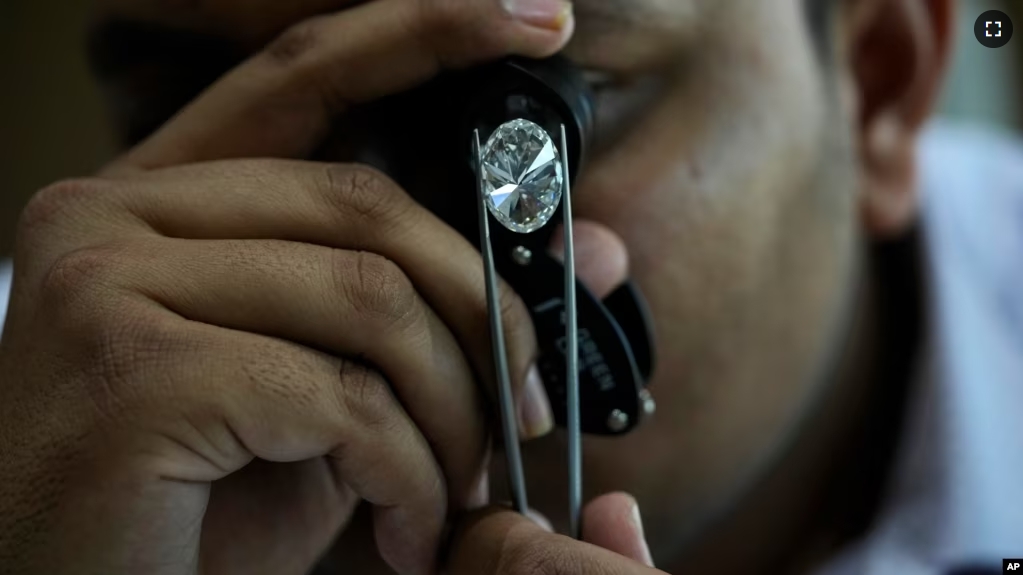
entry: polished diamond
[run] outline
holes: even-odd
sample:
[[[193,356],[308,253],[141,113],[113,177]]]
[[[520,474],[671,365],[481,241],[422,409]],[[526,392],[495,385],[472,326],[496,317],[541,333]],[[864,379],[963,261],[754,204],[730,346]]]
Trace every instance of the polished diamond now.
[[[556,211],[562,194],[563,176],[559,153],[548,133],[535,123],[522,119],[516,119],[500,126],[488,139],[482,151],[483,190],[489,210],[504,226],[513,231],[523,233],[533,232],[547,223]]]

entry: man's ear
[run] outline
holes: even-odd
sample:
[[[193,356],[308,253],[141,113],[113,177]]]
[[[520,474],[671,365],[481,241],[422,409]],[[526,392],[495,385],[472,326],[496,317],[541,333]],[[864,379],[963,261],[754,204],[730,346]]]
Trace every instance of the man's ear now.
[[[847,0],[840,37],[847,98],[856,126],[856,134],[862,175],[860,204],[865,230],[875,238],[891,237],[900,233],[913,221],[917,208],[915,151],[917,138],[937,99],[950,55],[954,0]]]

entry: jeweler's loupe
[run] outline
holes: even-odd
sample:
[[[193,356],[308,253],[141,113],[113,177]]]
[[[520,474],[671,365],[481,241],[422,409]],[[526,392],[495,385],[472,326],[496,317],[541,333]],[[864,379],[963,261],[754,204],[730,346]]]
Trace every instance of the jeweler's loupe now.
[[[592,434],[615,435],[627,433],[655,408],[645,386],[655,363],[650,320],[640,293],[630,280],[601,301],[574,277],[569,252],[562,261],[547,252],[558,223],[570,231],[570,184],[583,165],[593,132],[593,97],[579,70],[562,57],[543,60],[510,59],[471,70],[447,73],[425,86],[367,107],[361,114],[350,114],[342,132],[360,132],[360,147],[353,159],[380,167],[426,207],[481,248],[490,280],[502,277],[524,301],[531,314],[539,347],[538,363],[558,425],[567,426],[570,437],[570,475],[578,486],[577,430]],[[505,422],[505,435],[516,505],[526,507],[517,442]],[[491,325],[497,365],[504,351],[499,326]],[[515,424],[510,401],[502,401],[503,419]],[[570,392],[572,375],[578,377],[578,402]],[[578,517],[578,490],[574,487],[572,518]],[[498,379],[507,379],[507,366],[498,365]],[[571,248],[571,233],[565,233],[566,248]],[[574,316],[577,329],[569,329]]]

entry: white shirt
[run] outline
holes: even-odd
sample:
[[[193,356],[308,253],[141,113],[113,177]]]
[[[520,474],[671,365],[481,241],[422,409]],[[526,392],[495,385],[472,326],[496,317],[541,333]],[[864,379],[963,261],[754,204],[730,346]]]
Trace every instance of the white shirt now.
[[[930,286],[933,294],[931,346],[925,378],[913,397],[887,497],[876,525],[863,540],[849,547],[820,571],[820,575],[939,575],[960,567],[989,567],[1000,573],[1002,558],[1023,557],[1023,143],[1007,136],[975,128],[936,123],[925,133],[920,151],[922,217],[925,232]],[[6,310],[11,274],[9,263],[0,262],[0,324]]]
[[[901,439],[896,466],[881,515],[871,532],[820,571],[820,575],[923,575],[951,573],[956,568],[983,568],[992,573],[1001,573],[1001,558],[1023,557],[1023,144],[1011,136],[971,127],[935,123],[926,133],[919,153],[922,208],[931,299],[931,348],[916,397],[910,399],[906,431]]]

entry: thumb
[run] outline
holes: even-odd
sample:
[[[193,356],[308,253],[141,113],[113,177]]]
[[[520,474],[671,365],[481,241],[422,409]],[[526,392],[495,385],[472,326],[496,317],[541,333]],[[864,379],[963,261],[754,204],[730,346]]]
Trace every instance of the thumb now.
[[[541,575],[589,575],[597,573],[608,575],[650,575],[662,573],[612,551],[590,543],[577,541],[565,536],[550,532],[536,522],[509,509],[492,507],[470,513],[454,530],[451,544],[442,573],[446,575],[486,575],[527,573]],[[606,495],[593,503],[601,502],[595,507],[591,504],[586,513],[589,520],[589,509],[597,511],[596,519],[591,523],[598,525],[611,516],[602,510],[606,500]],[[622,537],[622,533],[610,540],[620,544],[630,540],[635,550],[637,540],[642,546],[642,536],[633,528],[631,537]],[[623,508],[621,494],[608,501],[619,510],[628,508],[628,503]],[[624,495],[626,502],[632,501],[631,497]]]
[[[582,524],[582,540],[617,553],[653,568],[653,560],[645,539],[638,503],[631,495],[619,492],[602,495],[587,504],[583,511]]]

